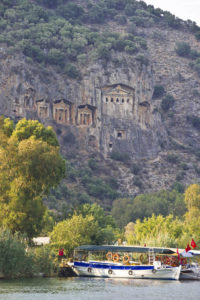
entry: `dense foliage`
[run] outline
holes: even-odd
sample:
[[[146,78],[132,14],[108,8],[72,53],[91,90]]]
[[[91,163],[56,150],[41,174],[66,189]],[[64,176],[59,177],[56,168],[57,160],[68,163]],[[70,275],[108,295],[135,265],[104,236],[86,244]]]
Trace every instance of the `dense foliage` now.
[[[64,248],[67,256],[71,255],[74,248],[80,245],[87,244],[108,244],[116,240],[115,231],[115,226],[114,221],[111,216],[107,216],[102,208],[95,204],[91,205],[86,204],[76,212],[69,218],[56,224],[50,236],[51,238],[51,245],[55,248]]]
[[[22,236],[21,238],[18,234],[12,235],[10,231],[2,228],[0,228],[0,273],[4,275],[5,277],[12,278],[30,276],[34,275],[33,274],[33,262],[32,257],[27,254],[25,250],[27,246],[24,242]]]
[[[82,205],[88,203],[98,203],[107,211],[111,210],[113,200],[120,196],[118,192],[117,193],[118,185],[117,180],[111,176],[109,172],[106,177],[105,174],[108,171],[101,165],[99,160],[91,159],[84,164],[80,166],[80,164],[67,162],[66,166],[67,170],[67,176],[66,180],[61,183],[56,189],[52,189],[50,194],[47,199],[46,202],[49,208],[57,211],[57,220],[65,219],[70,214],[73,212],[74,208],[77,209]]]
[[[29,238],[40,233],[42,226],[46,208],[43,204],[43,197],[48,194],[51,187],[57,186],[64,175],[65,171],[65,164],[59,153],[59,149],[57,140],[55,134],[50,127],[46,128],[37,121],[28,121],[24,119],[19,121],[15,128],[11,120],[2,118],[0,120],[0,225],[4,225],[10,228],[12,232],[18,231],[26,234]]]
[[[138,219],[142,220],[146,217],[150,217],[153,213],[156,215],[162,214],[164,216],[171,214],[175,216],[181,216],[185,213],[186,209],[184,202],[184,195],[176,190],[170,191],[163,191],[165,190],[150,194],[142,194],[137,196],[133,199],[129,198],[122,198],[116,199],[113,203],[112,210],[112,214],[118,225],[118,226],[123,227],[129,222],[134,222]]]
[[[196,34],[198,39],[199,28],[195,23],[190,21],[184,22],[173,15],[160,9],[156,9],[151,5],[147,5],[144,1],[126,0],[118,0],[82,1],[81,5],[79,1],[61,0],[38,0],[32,1],[26,0],[4,1],[0,5],[0,14],[1,18],[0,23],[0,43],[6,43],[9,48],[9,54],[22,53],[28,58],[29,63],[33,61],[46,66],[48,64],[55,65],[66,74],[73,78],[77,78],[81,75],[78,69],[81,64],[85,64],[92,59],[100,59],[107,61],[112,59],[112,54],[117,51],[121,52],[123,51],[131,55],[146,50],[147,46],[145,39],[137,32],[137,27],[150,27],[157,23],[177,29],[178,28],[185,27]],[[125,30],[126,34],[100,31],[98,24],[110,23],[117,24],[121,26],[126,26]]]
[[[143,220],[138,219],[135,223],[131,222],[126,226],[125,236],[129,244],[138,244],[142,245],[145,244],[149,246],[159,246],[174,247],[185,248],[188,243],[189,243],[193,237],[197,243],[199,249],[200,245],[200,231],[199,227],[200,217],[200,185],[196,184],[192,184],[186,189],[184,197],[184,201],[186,205],[187,210],[183,217],[174,217],[171,213],[165,217],[161,215],[155,216],[154,214],[150,217]]]
[[[4,228],[0,228],[0,274],[7,278],[31,277],[41,273],[44,275],[52,275],[55,270],[56,272],[56,262],[57,262],[55,253],[50,249],[49,245],[45,246],[35,247],[28,247],[26,240],[23,235],[17,234],[12,234],[9,230]]]

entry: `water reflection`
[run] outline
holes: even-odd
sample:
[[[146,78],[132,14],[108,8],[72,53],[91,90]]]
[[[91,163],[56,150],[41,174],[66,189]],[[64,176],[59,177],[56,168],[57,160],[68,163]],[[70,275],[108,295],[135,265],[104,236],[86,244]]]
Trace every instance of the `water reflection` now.
[[[199,299],[200,291],[200,282],[196,281],[164,281],[152,280],[147,280],[113,279],[91,278],[78,278],[61,278],[63,279],[55,278],[41,278],[9,281],[3,280],[0,281],[0,299],[7,300],[30,300],[34,299],[45,300],[62,300],[66,299],[73,300],[101,300],[113,299],[117,300],[130,299],[147,299],[158,300],[162,299],[166,300],[171,299],[187,299],[194,300]]]

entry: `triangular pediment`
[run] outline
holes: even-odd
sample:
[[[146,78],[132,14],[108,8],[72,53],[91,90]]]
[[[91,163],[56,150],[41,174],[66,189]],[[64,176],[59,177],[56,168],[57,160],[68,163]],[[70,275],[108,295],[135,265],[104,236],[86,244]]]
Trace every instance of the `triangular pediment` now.
[[[116,85],[106,86],[104,87],[103,90],[105,94],[109,95],[114,94],[118,94],[126,96],[126,95],[129,96],[127,95],[132,95],[134,91],[134,89],[123,84],[114,84]]]

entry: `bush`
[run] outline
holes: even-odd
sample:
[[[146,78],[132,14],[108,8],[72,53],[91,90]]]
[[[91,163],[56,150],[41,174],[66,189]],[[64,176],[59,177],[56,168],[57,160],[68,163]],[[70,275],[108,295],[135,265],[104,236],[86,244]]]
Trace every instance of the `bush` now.
[[[117,24],[124,25],[127,23],[126,17],[122,15],[116,15],[114,19],[117,23]]]
[[[190,56],[191,48],[189,44],[184,42],[180,43],[179,42],[176,46],[175,50],[178,55],[182,57],[188,57]]]
[[[139,176],[135,176],[133,182],[133,184],[140,188],[142,188],[143,184]]]
[[[33,247],[31,251],[34,262],[35,272],[40,273],[41,273],[45,276],[50,276],[54,273],[56,269],[57,259],[56,254],[52,252],[50,246],[48,245],[46,246],[42,246],[34,248]]]
[[[200,117],[194,116],[187,116],[187,121],[191,123],[195,128],[199,130],[200,128]]]
[[[140,55],[137,55],[135,59],[140,63],[140,64],[145,65],[147,66],[149,63],[149,59],[145,56],[142,54],[138,54]]]
[[[164,97],[161,103],[161,108],[164,109],[162,110],[166,112],[167,111],[174,105],[175,101],[173,96],[171,95],[166,95],[165,99]]]
[[[134,163],[133,163],[131,167],[131,170],[134,175],[137,175],[139,173],[140,169],[139,165],[138,165]]]
[[[44,60],[44,55],[39,46],[35,45],[28,45],[24,48],[23,53],[24,55],[30,57],[34,60],[40,63]]]
[[[7,278],[13,278],[24,277],[33,275],[33,262],[30,256],[28,256],[25,250],[27,246],[23,241],[23,240],[22,236],[16,235],[18,234],[12,235],[10,231],[2,228],[0,230],[0,273],[1,273]]]
[[[185,188],[183,184],[177,181],[176,182],[175,181],[171,187],[171,189],[183,194],[185,190]]]
[[[152,98],[155,99],[160,98],[164,95],[165,91],[164,87],[160,85],[156,85],[154,88],[154,90]]]
[[[94,159],[89,159],[88,163],[88,167],[89,166],[91,170],[96,171],[100,168],[99,167],[97,161]]]
[[[64,55],[60,50],[56,49],[54,49],[52,48],[49,52],[47,57],[47,61],[51,64],[58,65],[62,66],[64,63],[65,56]]]
[[[124,11],[127,16],[133,16],[135,13],[137,7],[136,3],[130,3],[126,4]]]
[[[176,164],[179,162],[178,156],[174,154],[170,154],[166,156],[168,157],[166,159],[169,163]]]
[[[135,24],[134,23],[130,23],[127,28],[128,33],[135,34],[137,30],[137,28]]]
[[[74,79],[79,77],[80,76],[79,72],[76,67],[77,66],[75,66],[71,64],[67,64],[65,68],[64,69],[64,73],[70,77]]]
[[[128,154],[126,153],[121,153],[116,151],[112,151],[110,155],[110,158],[114,160],[124,162],[128,162],[129,160],[130,159]]]
[[[64,142],[70,144],[75,144],[76,140],[75,135],[74,134],[70,132],[70,133],[67,134],[63,139]]]
[[[184,179],[185,172],[182,171],[180,172],[176,175],[176,181],[180,181]]]
[[[200,40],[200,31],[199,31],[195,33],[195,36],[197,40]]]
[[[196,61],[190,64],[190,65],[198,74],[200,77],[200,58],[199,58],[195,60]]]

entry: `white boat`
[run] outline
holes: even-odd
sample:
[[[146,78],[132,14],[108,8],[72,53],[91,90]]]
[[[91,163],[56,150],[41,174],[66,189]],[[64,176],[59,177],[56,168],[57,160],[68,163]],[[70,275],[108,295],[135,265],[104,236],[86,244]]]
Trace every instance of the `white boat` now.
[[[187,265],[183,268],[182,268],[180,276],[181,281],[182,280],[200,280],[200,268],[198,264],[199,263],[192,263]]]
[[[159,248],[138,247],[122,246],[104,246],[84,245],[75,249],[74,260],[70,265],[78,276],[121,278],[142,279],[156,279],[179,280],[181,270],[181,266],[175,267],[163,264],[160,261],[156,260],[157,255],[169,255],[175,252],[169,249]],[[145,255],[148,261],[146,262],[142,261]],[[133,256],[141,258],[137,260],[133,260]],[[97,258],[97,259],[90,259],[90,257]],[[98,259],[100,256],[104,259]]]

